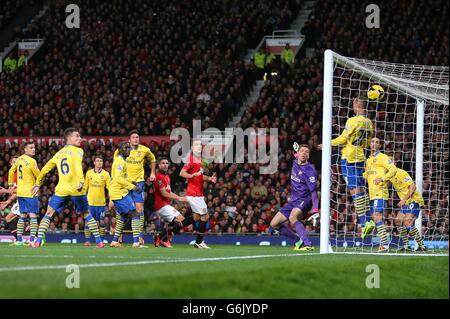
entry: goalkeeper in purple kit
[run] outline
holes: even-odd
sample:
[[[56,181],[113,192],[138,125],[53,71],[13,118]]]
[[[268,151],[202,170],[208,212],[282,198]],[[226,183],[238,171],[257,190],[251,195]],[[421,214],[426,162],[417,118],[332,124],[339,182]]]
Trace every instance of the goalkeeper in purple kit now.
[[[278,230],[283,235],[296,241],[294,250],[307,251],[313,250],[312,244],[308,236],[307,232],[303,223],[306,219],[306,215],[311,209],[316,214],[312,215],[317,218],[319,210],[319,202],[316,190],[317,185],[317,173],[313,165],[308,162],[310,154],[310,149],[308,145],[304,144],[300,145],[295,142],[293,146],[295,158],[291,172],[291,196],[289,202],[281,208],[279,212],[274,217],[271,222],[271,230]]]

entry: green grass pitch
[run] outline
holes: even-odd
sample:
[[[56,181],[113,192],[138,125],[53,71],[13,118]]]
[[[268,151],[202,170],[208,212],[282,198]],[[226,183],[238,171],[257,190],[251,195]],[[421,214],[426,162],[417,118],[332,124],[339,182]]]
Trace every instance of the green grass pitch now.
[[[209,250],[199,250],[187,245],[177,245],[172,249],[149,247],[148,249],[116,248],[99,249],[80,245],[49,244],[39,249],[24,247],[10,247],[6,244],[0,244],[0,298],[229,298],[449,298],[449,257],[353,255],[307,253],[295,252],[291,247],[271,246],[235,246],[215,245]],[[70,274],[65,270],[68,264],[80,265],[80,288],[66,288],[66,279]],[[366,277],[371,274],[365,271],[368,264],[377,264],[380,270],[380,288],[366,288]]]

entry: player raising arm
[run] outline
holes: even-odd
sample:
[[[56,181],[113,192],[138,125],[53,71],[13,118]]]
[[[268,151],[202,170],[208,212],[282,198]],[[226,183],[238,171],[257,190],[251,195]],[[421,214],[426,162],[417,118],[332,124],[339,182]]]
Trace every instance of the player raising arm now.
[[[166,174],[168,173],[169,163],[168,159],[163,157],[159,161],[158,167],[159,169],[154,182],[155,196],[155,201],[154,208],[157,213],[168,225],[171,228],[176,232],[182,228],[191,224],[194,222],[192,214],[187,218],[186,218],[170,204],[171,200],[176,200],[182,202],[187,202],[186,197],[179,196],[171,192],[170,177]],[[164,225],[161,235],[157,235],[155,239],[155,246],[172,247],[172,246],[168,238],[168,233]]]
[[[352,105],[355,115],[347,120],[343,131],[340,136],[331,141],[331,146],[336,146],[343,145],[340,163],[341,171],[349,191],[352,197],[359,223],[364,233],[371,229],[368,223],[370,219],[369,212],[369,198],[366,192],[365,182],[363,177],[365,156],[364,151],[368,146],[373,135],[373,125],[370,119],[366,115],[366,109],[365,102],[359,98],[355,98]],[[317,148],[322,149],[321,143]],[[370,229],[364,229],[367,225]]]
[[[201,157],[202,147],[201,139],[194,138],[192,142],[192,151],[189,155],[186,162],[181,171],[180,176],[188,180],[188,184],[186,194],[186,198],[192,210],[194,220],[199,221],[198,232],[194,247],[202,249],[206,249],[210,248],[204,243],[203,238],[209,217],[207,210],[207,206],[204,199],[203,185],[203,181],[216,183],[217,179],[216,176],[210,176],[203,175],[203,162]]]
[[[114,204],[117,213],[116,216],[116,226],[113,240],[110,245],[113,247],[120,247],[119,238],[121,236],[123,229],[128,217],[131,217],[132,223],[131,221],[133,237],[133,248],[140,248],[144,246],[140,241],[140,221],[139,214],[136,209],[132,197],[131,191],[132,191],[139,195],[142,191],[138,182],[130,182],[127,174],[127,163],[125,159],[130,155],[130,144],[127,142],[120,142],[117,147],[118,156],[114,159],[111,171],[111,182],[109,190],[109,195]]]
[[[312,244],[309,238],[303,223],[306,219],[306,215],[312,207],[314,213],[318,213],[319,209],[319,202],[316,190],[317,177],[317,173],[315,169],[308,161],[310,154],[310,149],[308,145],[304,144],[300,145],[295,142],[293,146],[295,158],[291,172],[291,196],[289,202],[279,210],[271,221],[270,225],[273,230],[279,228],[281,234],[296,241],[294,250],[307,251],[313,250]],[[296,235],[288,225],[288,221],[293,229],[295,229]]]
[[[103,159],[100,155],[94,156],[94,168],[87,171],[84,185],[87,192],[87,195],[90,213],[97,222],[100,234],[103,238],[105,234],[105,225],[104,221],[106,208],[106,198],[105,189],[109,189],[111,177],[109,173],[103,169]],[[90,231],[86,224],[85,226],[85,236],[86,240],[84,246],[90,246]]]
[[[133,182],[137,183],[142,192],[138,193],[132,190],[130,194],[134,203],[140,219],[140,229],[139,240],[142,245],[144,244],[143,235],[145,219],[144,210],[144,189],[145,185],[144,180],[144,176],[145,172],[144,168],[145,160],[149,161],[151,170],[149,180],[151,182],[155,181],[156,158],[149,148],[140,144],[140,138],[137,130],[134,130],[129,133],[129,142],[131,149],[129,154],[126,159],[128,179]],[[118,150],[116,150],[114,154],[114,160],[118,154]]]
[[[62,148],[45,164],[36,180],[35,184],[31,192],[34,197],[38,192],[40,187],[43,183],[44,178],[52,169],[56,167],[58,172],[59,180],[55,190],[55,194],[50,198],[45,216],[41,220],[39,227],[37,239],[32,247],[40,247],[45,239],[45,234],[50,224],[51,219],[55,211],[59,213],[63,210],[69,200],[73,202],[78,213],[82,213],[86,223],[94,236],[98,248],[103,248],[104,246],[95,220],[89,212],[86,192],[84,188],[84,175],[82,165],[84,151],[80,147],[82,139],[77,129],[73,128],[67,128],[64,132],[64,138],[65,146]]]
[[[404,245],[403,250],[405,251],[409,250],[408,243],[408,235],[412,236],[418,245],[418,251],[426,251],[426,248],[419,230],[414,226],[415,219],[420,215],[420,209],[424,204],[423,198],[416,189],[416,185],[410,175],[405,170],[398,168],[394,177],[390,180],[400,200],[396,207],[401,208],[396,217],[395,222],[399,229],[400,236],[402,239]]]
[[[8,175],[8,187],[16,187],[15,177],[17,171],[17,195],[20,215],[17,225],[17,240],[14,245],[20,246],[24,244],[22,240],[22,236],[24,231],[25,220],[29,214],[30,220],[30,242],[34,242],[38,226],[37,219],[37,215],[39,212],[39,202],[38,197],[32,194],[31,190],[35,183],[40,172],[36,161],[33,157],[35,154],[35,146],[33,142],[25,142],[23,148],[24,154],[19,157],[10,168]]]
[[[383,220],[383,215],[385,207],[385,203],[389,197],[389,192],[387,182],[397,173],[397,168],[390,157],[380,152],[382,145],[381,140],[376,137],[372,138],[370,143],[371,155],[366,162],[366,169],[364,173],[364,177],[367,181],[369,189],[370,205],[370,210],[372,218],[369,223],[370,225],[365,228],[371,230],[376,226],[381,242],[378,251],[383,252],[389,250],[389,242],[388,235],[385,228]],[[367,231],[362,236],[363,239],[371,231]]]

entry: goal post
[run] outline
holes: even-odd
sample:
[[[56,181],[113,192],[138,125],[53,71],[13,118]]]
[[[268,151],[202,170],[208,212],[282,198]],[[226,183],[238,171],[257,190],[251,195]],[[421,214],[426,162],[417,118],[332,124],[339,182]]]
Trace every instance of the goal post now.
[[[369,87],[374,84],[381,85],[385,90],[385,98],[380,101],[364,101],[376,134],[381,135],[387,146],[382,150],[404,169],[413,178],[418,192],[424,195],[425,204],[415,222],[416,229],[421,232],[424,225],[424,240],[432,253],[444,248],[448,253],[448,230],[449,186],[448,159],[449,135],[448,127],[449,121],[449,70],[448,66],[436,66],[410,65],[345,57],[327,49],[324,54],[322,154],[321,190],[320,253],[331,253],[335,247],[337,251],[372,251],[380,244],[376,232],[362,240],[360,228],[357,224],[351,195],[346,189],[339,163],[341,148],[331,148],[331,140],[342,132],[347,119],[354,116],[351,109],[351,99],[366,93]],[[402,247],[399,232],[400,227],[396,217],[401,208],[397,208],[398,196],[389,182],[389,198],[383,218],[391,245],[398,248]],[[370,155],[366,149],[366,158]]]

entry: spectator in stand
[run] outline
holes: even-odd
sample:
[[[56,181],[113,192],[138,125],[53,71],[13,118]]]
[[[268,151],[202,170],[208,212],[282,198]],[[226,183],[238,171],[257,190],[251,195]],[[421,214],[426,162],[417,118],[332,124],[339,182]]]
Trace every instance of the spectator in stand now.
[[[290,47],[290,43],[286,43],[285,48],[282,50],[281,55],[281,61],[286,64],[291,65],[294,63],[294,57],[295,55],[293,51]]]
[[[17,64],[17,68],[20,68],[26,66],[28,63],[28,52],[29,51],[25,50],[24,51],[19,57]],[[27,125],[28,125],[28,123],[24,123]],[[27,133],[26,135],[28,135]]]
[[[260,80],[263,78],[265,70],[265,61],[266,57],[262,47],[255,53],[254,58],[254,64],[256,68],[258,75],[258,79]]]
[[[259,179],[256,183],[256,185],[252,187],[251,192],[251,197],[257,201],[260,201],[265,199],[268,193],[267,187],[264,185],[263,185],[261,180]]]
[[[11,73],[15,71],[17,67],[17,60],[16,60],[14,55],[13,54],[9,54],[4,61],[4,67],[7,72],[11,72]]]

